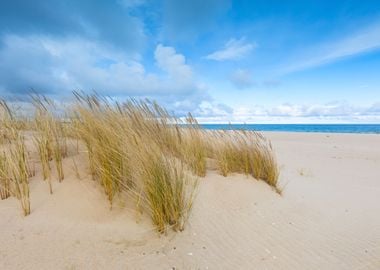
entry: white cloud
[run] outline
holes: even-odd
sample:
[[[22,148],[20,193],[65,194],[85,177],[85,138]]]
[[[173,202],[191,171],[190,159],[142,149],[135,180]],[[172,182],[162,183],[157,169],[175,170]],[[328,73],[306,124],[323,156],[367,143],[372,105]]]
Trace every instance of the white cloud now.
[[[138,56],[132,57],[112,48],[107,47],[82,39],[55,39],[43,36],[6,36],[3,40],[4,45],[0,50],[0,86],[8,91],[22,93],[34,88],[39,91],[48,93],[54,92],[69,91],[75,89],[92,89],[105,92],[110,95],[140,95],[181,93],[192,90],[189,88],[195,87],[195,83],[192,79],[192,72],[190,67],[186,65],[184,56],[176,53],[173,48],[159,45],[156,50],[156,58],[157,64],[167,76],[162,76],[158,74],[147,72],[143,64],[138,61]]]
[[[261,106],[243,107],[235,108],[232,112],[223,114],[217,114],[199,115],[199,121],[203,123],[281,123],[367,123],[380,123],[380,104],[379,102],[369,106],[354,106],[345,102],[332,102],[325,104],[283,104],[270,108],[266,108]]]
[[[182,81],[188,81],[192,79],[192,71],[190,67],[185,63],[186,61],[185,57],[181,54],[176,53],[175,49],[172,47],[166,47],[161,44],[159,44],[156,48],[154,55],[157,65],[163,70],[167,72],[169,76],[175,79]]]
[[[238,69],[231,75],[230,80],[236,87],[242,89],[251,87],[254,83],[252,79],[252,75],[250,71],[248,70],[242,69]]]
[[[378,103],[374,103],[368,110],[368,112],[375,114],[380,115],[380,102],[376,102]]]
[[[326,44],[320,44],[308,50],[298,57],[300,59],[293,61],[295,62],[282,69],[281,73],[288,73],[311,68],[337,61],[340,59],[365,53],[376,50],[380,48],[380,21],[375,23],[352,34],[334,42],[324,43]]]
[[[247,43],[244,37],[243,38],[237,39],[230,39],[225,45],[223,49],[214,52],[210,54],[205,57],[206,59],[219,61],[232,60],[238,60],[249,54],[252,50],[256,48],[258,46],[254,43]]]
[[[29,92],[31,88],[40,93],[57,97],[69,96],[72,90],[96,91],[101,94],[117,97],[146,97],[158,100],[170,109],[174,109],[180,113],[187,111],[194,111],[204,100],[211,100],[205,88],[194,78],[192,68],[186,64],[186,57],[176,52],[174,48],[161,45],[157,46],[154,55],[156,63],[162,72],[149,72],[140,61],[138,55],[134,57],[123,53],[123,51],[79,38],[53,38],[46,36],[18,36],[10,35],[2,39],[3,45],[0,49],[0,94],[7,96],[17,95],[22,96]]]
[[[226,105],[210,101],[203,101],[198,107],[196,111],[195,110],[193,114],[197,116],[198,117],[206,117],[210,116],[215,117],[219,117],[223,118],[224,117],[228,117],[232,112],[233,114],[233,109]]]

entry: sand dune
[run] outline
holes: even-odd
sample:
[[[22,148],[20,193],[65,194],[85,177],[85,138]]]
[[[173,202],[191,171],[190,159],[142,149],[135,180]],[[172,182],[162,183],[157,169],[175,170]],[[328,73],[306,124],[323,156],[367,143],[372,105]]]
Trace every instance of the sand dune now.
[[[81,180],[77,180],[73,169],[62,183],[54,182],[54,194],[49,196],[47,184],[38,179],[31,179],[32,214],[26,218],[22,216],[18,202],[12,198],[0,202],[0,269],[311,269],[380,269],[380,135],[273,133],[265,133],[273,142],[281,169],[280,184],[284,187],[283,196],[279,195],[263,182],[236,173],[226,178],[211,170],[200,182],[199,190],[189,222],[183,232],[159,236],[147,217],[138,215],[127,205],[118,203],[111,212],[101,189],[86,174],[86,163],[78,162]],[[72,167],[72,158],[65,159],[66,167]]]

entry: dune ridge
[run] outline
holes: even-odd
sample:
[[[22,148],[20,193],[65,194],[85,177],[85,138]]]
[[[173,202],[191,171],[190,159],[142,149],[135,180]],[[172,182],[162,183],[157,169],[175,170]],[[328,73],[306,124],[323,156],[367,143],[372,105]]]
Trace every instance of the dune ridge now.
[[[78,185],[74,169],[68,170],[63,183],[53,182],[54,196],[50,196],[43,181],[31,181],[31,196],[35,197],[33,213],[25,219],[20,212],[17,201],[13,198],[0,202],[0,242],[0,269],[174,269],[288,269],[380,269],[380,238],[379,201],[380,185],[378,177],[380,155],[377,149],[380,139],[378,135],[348,134],[323,134],[277,133],[268,132],[264,135],[271,139],[276,150],[281,171],[279,182],[285,185],[282,197],[275,193],[264,183],[241,174],[233,174],[226,178],[220,175],[217,170],[209,170],[206,177],[200,180],[199,189],[187,227],[182,233],[169,233],[163,237],[158,236],[148,217],[142,216],[137,224],[134,218],[136,214],[133,209],[116,207],[110,212],[101,188],[88,177],[82,174]],[[77,163],[79,171],[86,169],[86,153],[81,153]],[[64,166],[72,167],[71,159],[66,159]]]

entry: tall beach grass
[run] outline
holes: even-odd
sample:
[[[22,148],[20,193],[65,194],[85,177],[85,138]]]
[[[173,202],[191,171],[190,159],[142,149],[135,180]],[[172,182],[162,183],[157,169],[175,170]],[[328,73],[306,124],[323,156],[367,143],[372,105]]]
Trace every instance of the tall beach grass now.
[[[207,175],[207,159],[215,160],[220,174],[227,176],[231,173],[243,173],[264,181],[279,192],[277,183],[279,172],[271,143],[259,133],[248,131],[204,131],[191,114],[183,118],[177,118],[156,103],[149,100],[138,100],[130,99],[122,104],[102,96],[74,92],[74,100],[65,110],[63,114],[57,114],[54,102],[42,96],[31,96],[34,107],[34,118],[21,124],[13,115],[12,111],[4,100],[0,105],[3,109],[1,137],[5,154],[0,155],[0,194],[2,199],[12,196],[19,198],[25,216],[30,213],[29,185],[30,168],[28,154],[24,140],[24,134],[27,126],[32,135],[36,153],[41,169],[41,178],[46,181],[52,194],[53,164],[59,183],[63,180],[65,175],[64,158],[68,156],[67,138],[77,140],[77,152],[79,144],[83,145],[87,153],[88,173],[102,188],[112,210],[116,197],[133,202],[137,211],[147,214],[161,234],[171,229],[178,231],[183,230],[190,215],[200,177]]]

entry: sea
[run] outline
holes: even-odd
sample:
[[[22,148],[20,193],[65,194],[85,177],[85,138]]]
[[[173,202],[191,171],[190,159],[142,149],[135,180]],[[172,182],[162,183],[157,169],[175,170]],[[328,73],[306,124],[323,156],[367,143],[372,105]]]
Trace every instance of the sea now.
[[[332,133],[357,133],[376,134],[380,134],[380,124],[200,124],[203,128],[211,130],[239,130],[243,129],[246,130],[265,131],[288,132],[309,132]]]

